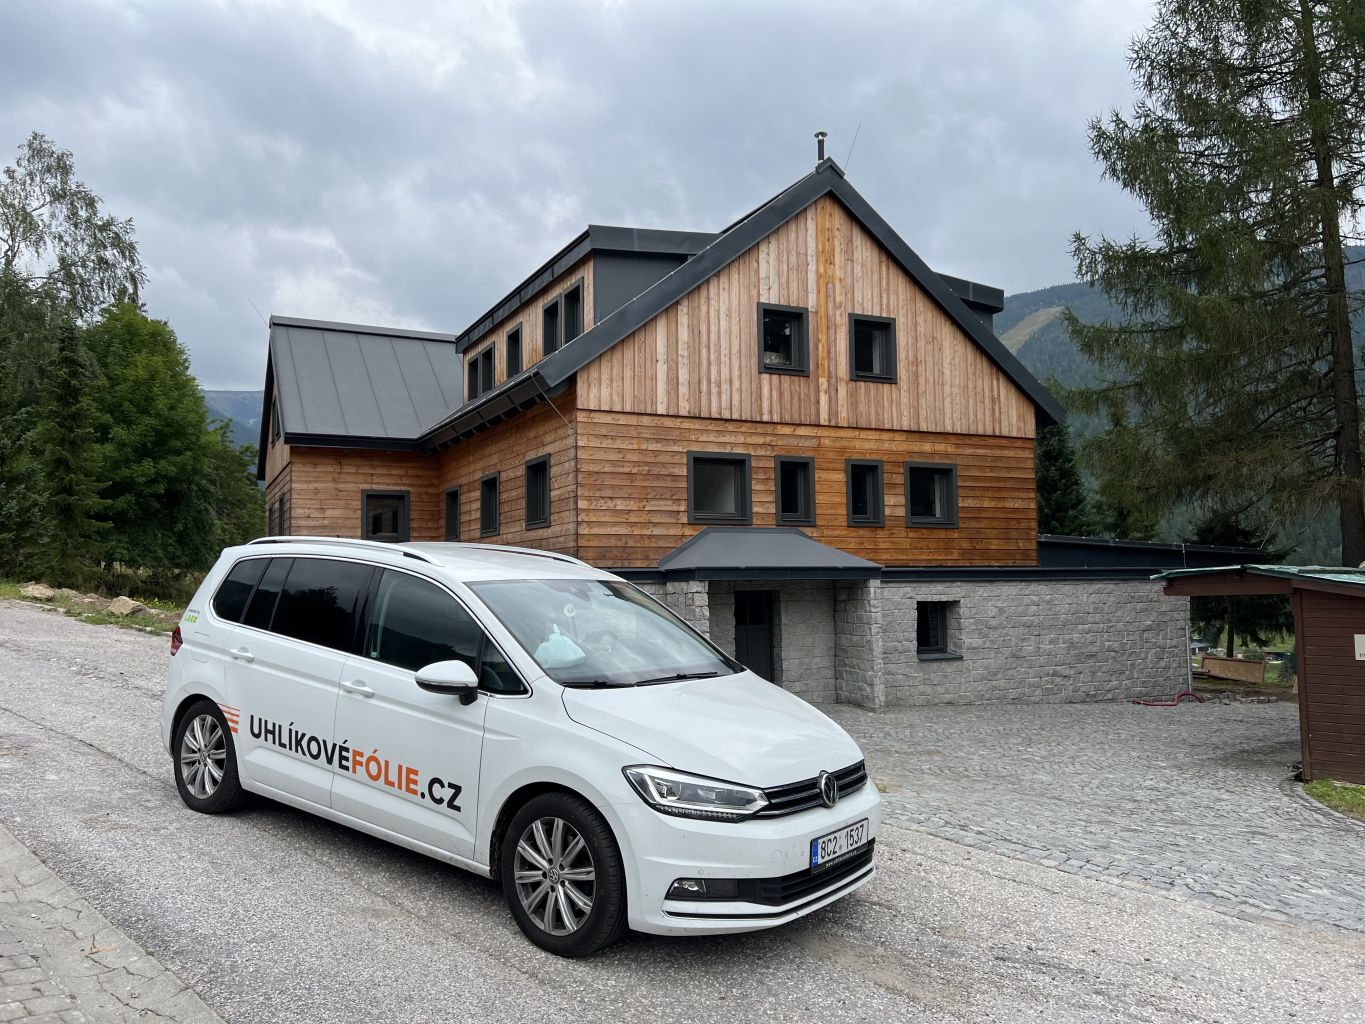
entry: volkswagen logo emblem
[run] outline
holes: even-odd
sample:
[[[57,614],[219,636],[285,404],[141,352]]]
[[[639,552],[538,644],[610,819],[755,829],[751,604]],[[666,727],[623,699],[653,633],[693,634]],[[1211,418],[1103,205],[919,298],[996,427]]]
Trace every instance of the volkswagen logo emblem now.
[[[839,798],[839,788],[837,779],[830,773],[826,771],[821,771],[817,779],[818,788],[822,803],[827,807],[833,807]]]

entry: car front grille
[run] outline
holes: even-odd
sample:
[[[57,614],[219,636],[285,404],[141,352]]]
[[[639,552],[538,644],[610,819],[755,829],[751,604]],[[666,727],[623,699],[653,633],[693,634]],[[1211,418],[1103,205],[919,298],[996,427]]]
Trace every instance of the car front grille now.
[[[741,901],[773,906],[784,906],[818,894],[866,870],[872,862],[875,840],[870,840],[865,846],[842,861],[835,861],[831,866],[818,870],[807,869],[789,875],[773,878],[740,880],[738,897]]]
[[[818,777],[771,788],[764,791],[769,803],[755,816],[759,818],[779,817],[822,806]],[[840,800],[862,789],[867,784],[867,774],[864,760],[832,773],[838,783]]]

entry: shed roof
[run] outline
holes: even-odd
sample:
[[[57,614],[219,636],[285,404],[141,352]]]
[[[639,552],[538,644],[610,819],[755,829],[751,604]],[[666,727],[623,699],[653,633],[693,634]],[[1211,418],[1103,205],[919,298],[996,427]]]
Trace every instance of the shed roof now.
[[[707,527],[662,558],[657,565],[665,574],[680,579],[713,580],[738,579],[871,579],[880,577],[881,565],[813,540],[802,530],[789,527]]]
[[[1153,580],[1166,580],[1166,592],[1173,594],[1260,594],[1289,593],[1296,589],[1317,590],[1365,596],[1365,568],[1243,564],[1207,568],[1173,569],[1154,575]]]

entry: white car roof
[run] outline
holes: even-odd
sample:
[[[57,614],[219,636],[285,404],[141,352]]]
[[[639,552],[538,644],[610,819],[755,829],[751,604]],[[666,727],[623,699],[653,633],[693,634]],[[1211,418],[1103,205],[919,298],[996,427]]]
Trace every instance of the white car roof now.
[[[463,582],[509,579],[617,579],[612,575],[568,555],[534,549],[500,545],[454,542],[391,543],[342,538],[278,536],[253,540],[235,552],[264,555],[319,554],[357,557],[380,564],[413,567],[415,563],[438,569]]]

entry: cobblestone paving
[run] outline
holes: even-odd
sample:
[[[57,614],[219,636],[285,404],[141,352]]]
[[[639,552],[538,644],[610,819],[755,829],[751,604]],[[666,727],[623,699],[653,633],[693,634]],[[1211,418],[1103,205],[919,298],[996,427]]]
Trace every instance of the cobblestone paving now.
[[[845,705],[831,710],[866,751],[873,777],[887,789],[883,803],[889,821],[962,844],[1186,901],[1199,901],[1231,915],[1365,931],[1365,827],[1320,809],[1287,780],[1289,763],[1299,758],[1297,708],[1292,704],[1210,704],[1148,709],[1124,703],[1022,706],[900,707],[874,713]]]
[[[86,1022],[174,1021],[183,1024],[222,1024],[222,1020],[174,975],[112,925],[13,838],[7,830],[0,826],[0,1022],[31,1024],[80,1024]]]

